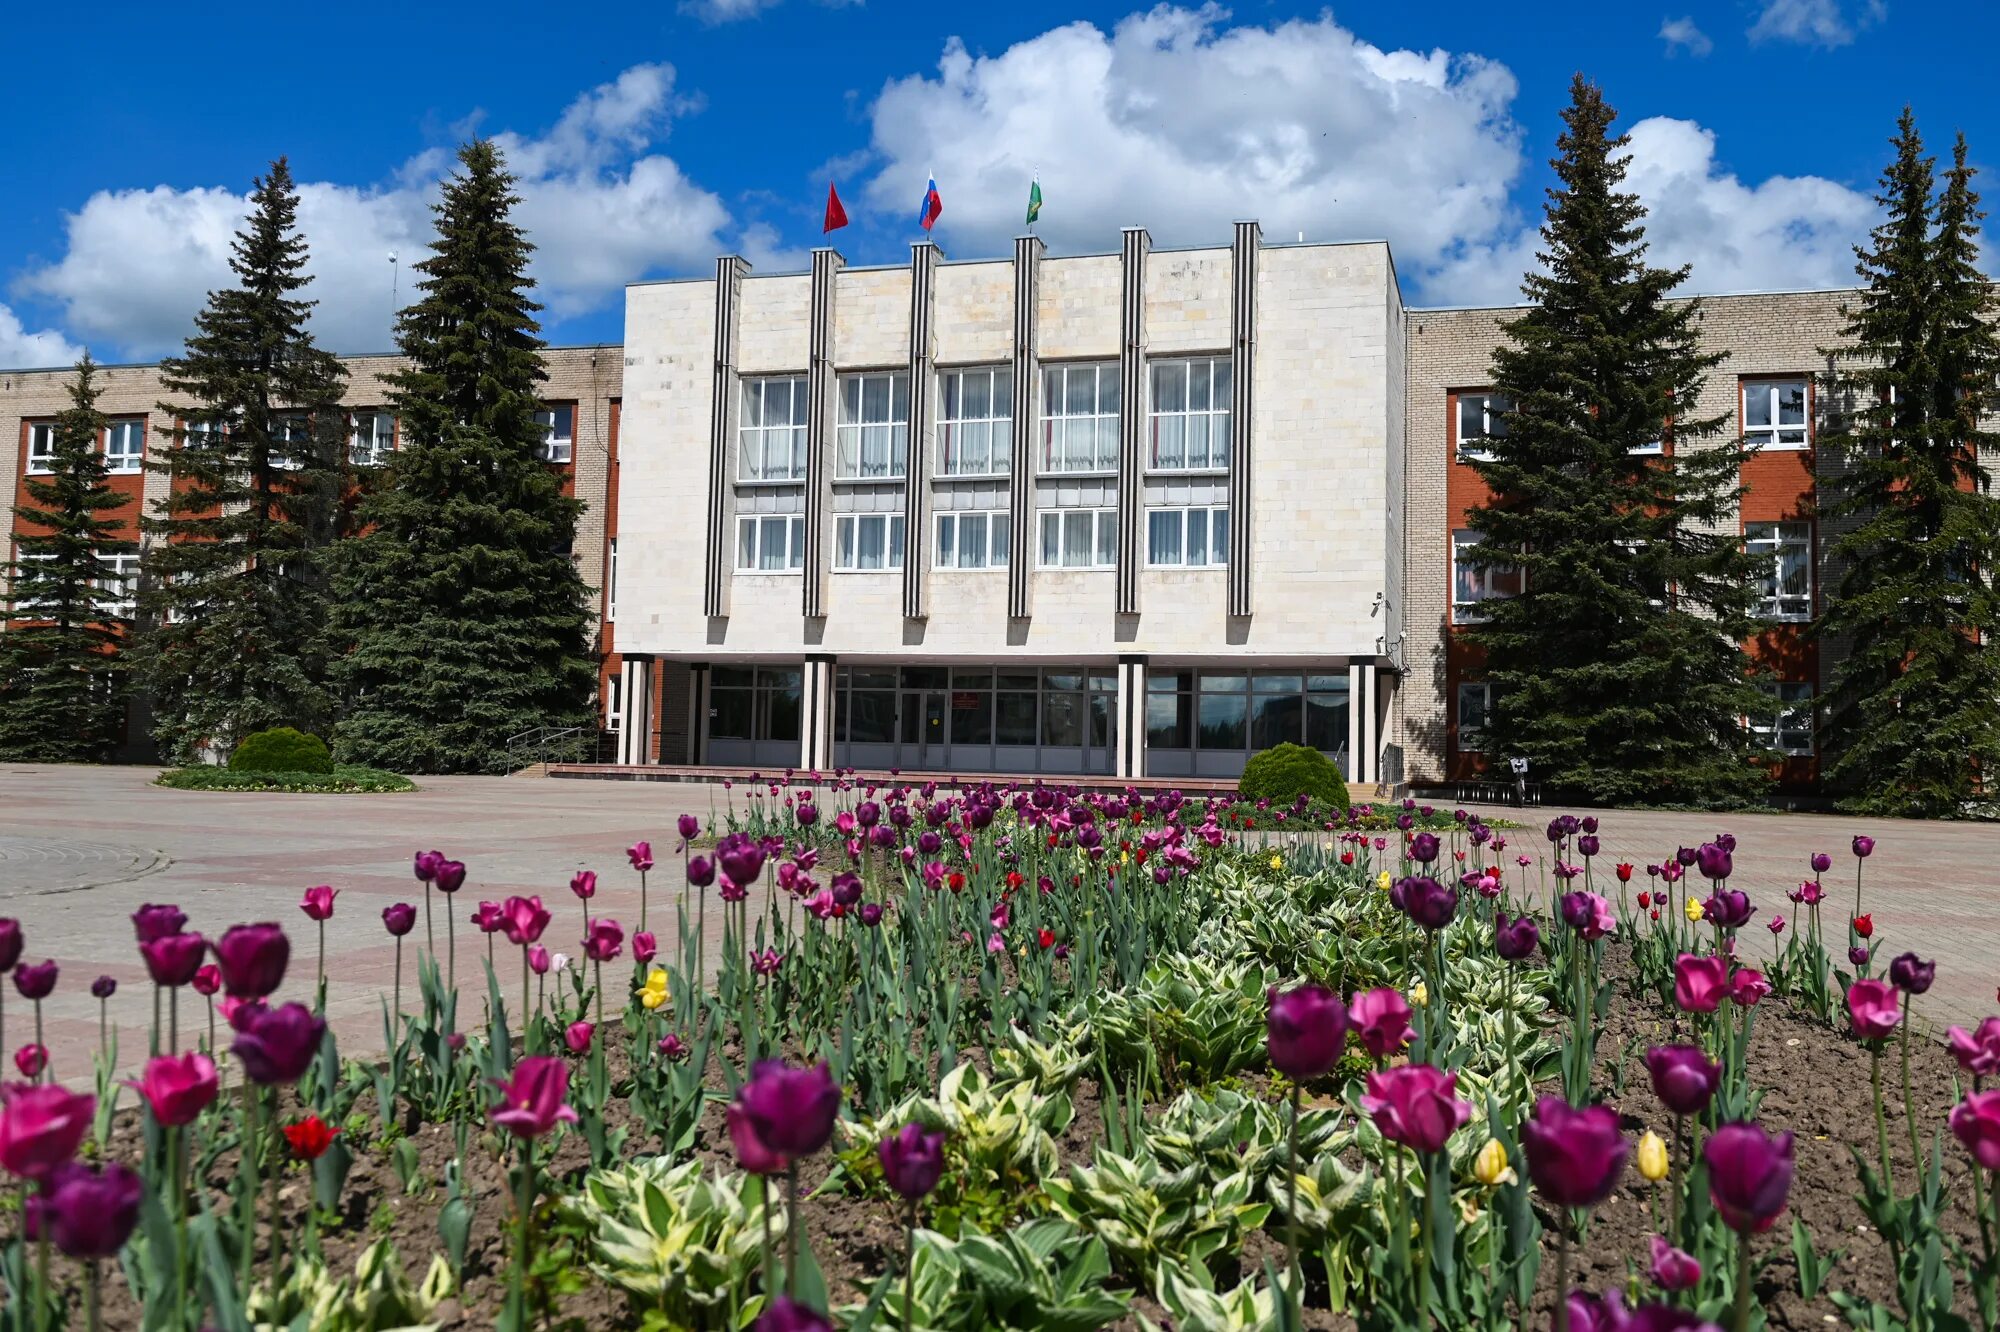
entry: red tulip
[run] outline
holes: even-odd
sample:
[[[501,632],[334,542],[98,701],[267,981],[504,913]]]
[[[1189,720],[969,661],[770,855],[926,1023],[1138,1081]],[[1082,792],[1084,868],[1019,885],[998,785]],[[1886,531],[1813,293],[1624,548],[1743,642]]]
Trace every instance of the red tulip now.
[[[317,1160],[332,1144],[340,1129],[327,1126],[317,1115],[309,1115],[298,1121],[282,1126],[282,1133],[297,1158],[307,1161]]]
[[[1852,920],[1852,926],[1856,935],[1862,939],[1872,938],[1873,930],[1872,913],[1854,916]]]

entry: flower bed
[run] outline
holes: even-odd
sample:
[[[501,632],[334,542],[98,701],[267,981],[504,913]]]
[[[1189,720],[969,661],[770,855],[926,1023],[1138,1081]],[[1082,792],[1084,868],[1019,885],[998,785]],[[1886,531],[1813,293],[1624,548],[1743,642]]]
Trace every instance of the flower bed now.
[[[389,793],[413,791],[418,788],[408,778],[384,770],[352,765],[336,765],[327,773],[258,771],[202,765],[165,771],[154,781],[156,785],[185,790],[236,791],[273,791],[299,793]]]
[[[399,953],[379,1065],[340,1060],[310,1004],[275,1002],[292,949],[277,925],[236,926],[208,945],[173,908],[146,907],[135,920],[154,979],[209,1001],[164,1023],[161,1046],[224,1044],[249,1081],[223,1094],[206,1053],[160,1056],[147,1067],[138,1114],[47,1086],[13,1092],[0,1117],[0,1165],[36,1183],[35,1212],[64,1258],[16,1248],[0,1271],[31,1302],[43,1287],[78,1324],[97,1291],[104,1325],[387,1327],[779,1328],[1395,1327],[1616,1329],[1801,1326],[1830,1317],[1881,1328],[1994,1325],[1985,1208],[2000,1093],[1964,1098],[1948,1053],[1919,1039],[1903,1074],[1905,1019],[1929,977],[1913,957],[1879,967],[1866,918],[1849,926],[1850,976],[1834,971],[1819,933],[1820,870],[1792,892],[1808,915],[1763,974],[1728,961],[1757,907],[1733,886],[1726,840],[1637,870],[1596,864],[1595,829],[1558,821],[1527,859],[1476,818],[1376,834],[1233,832],[1214,807],[1171,798],[1071,800],[1056,791],[867,791],[836,786],[734,809],[708,856],[692,817],[663,868],[643,842],[626,853],[643,887],[637,932],[592,912],[596,874],[571,882],[585,955],[569,962],[548,950],[558,908],[529,897],[463,907],[468,866],[427,851],[414,864],[425,898],[383,912]],[[1953,1045],[1975,1080],[2000,1064],[1999,1020]],[[1548,919],[1522,914],[1544,866],[1570,887]],[[711,970],[699,924],[719,910],[729,939]],[[16,967],[17,988],[46,994],[54,968]],[[300,905],[323,926],[338,894],[319,886]],[[89,1134],[107,1168],[66,1164]],[[19,963],[19,935],[0,926],[0,962]]]

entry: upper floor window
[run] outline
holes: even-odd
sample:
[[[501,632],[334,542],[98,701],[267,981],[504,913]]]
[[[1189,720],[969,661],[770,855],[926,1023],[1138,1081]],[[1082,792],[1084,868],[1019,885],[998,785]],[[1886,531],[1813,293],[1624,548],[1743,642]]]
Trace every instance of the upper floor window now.
[[[1758,596],[1755,612],[1767,620],[1804,621],[1810,617],[1812,602],[1812,544],[1810,524],[1801,522],[1783,523],[1745,523],[1744,530],[1745,547],[1752,561]]]
[[[349,414],[349,458],[352,465],[358,467],[371,467],[380,465],[394,448],[395,438],[395,417],[390,413],[364,409]]]
[[[1231,405],[1231,362],[1225,358],[1154,361],[1151,366],[1151,468],[1158,470],[1214,470],[1228,467]]]
[[[774,482],[802,480],[806,472],[806,429],[808,412],[806,382],[802,375],[742,380],[738,440],[738,479],[747,482]]]
[[[310,444],[310,419],[306,413],[282,413],[273,418],[271,466],[284,470],[298,470],[304,467]]]
[[[52,470],[55,441],[55,426],[53,422],[31,422],[28,426],[27,470],[31,473],[43,474]]]
[[[1513,566],[1473,566],[1462,557],[1466,551],[1482,542],[1482,533],[1461,529],[1452,532],[1453,594],[1453,622],[1468,623],[1484,618],[1477,605],[1487,599],[1514,597],[1520,593],[1524,585],[1524,572]]]
[[[552,404],[535,413],[535,417],[542,430],[542,437],[539,448],[539,457],[547,463],[568,464],[573,456],[575,413],[574,404]]]
[[[136,595],[140,556],[135,552],[115,554],[99,554],[100,563],[108,567],[106,573],[99,581],[99,587],[115,599],[106,608],[109,614],[116,618],[130,618],[136,610]]]
[[[1226,507],[1210,508],[1154,508],[1147,513],[1147,564],[1156,567],[1205,567],[1226,565],[1228,556],[1228,511]]]
[[[15,552],[16,568],[9,587],[11,614],[17,618],[30,618],[46,610],[53,609],[55,603],[44,596],[37,596],[31,589],[39,576],[29,567],[54,563],[54,554],[33,554],[19,550],[17,544]]]
[[[607,563],[605,589],[605,618],[607,622],[615,622],[616,618],[618,565],[618,542],[616,537],[610,537],[607,543]]]
[[[1744,438],[1748,444],[1765,448],[1804,449],[1809,443],[1808,390],[1805,378],[1765,380],[1745,380],[1742,385]]]
[[[941,407],[937,441],[942,475],[998,475],[1010,472],[1013,377],[1010,367],[949,370],[940,374]]]
[[[103,450],[108,470],[114,473],[133,473],[141,470],[144,448],[145,424],[143,418],[114,419],[105,426],[103,438]]]
[[[1482,391],[1460,392],[1457,396],[1457,451],[1461,458],[1488,460],[1493,457],[1490,442],[1507,434],[1507,415],[1512,409],[1511,400],[1500,394]]]
[[[1010,514],[1002,511],[948,511],[938,513],[934,565],[940,569],[1003,569],[1008,565],[1010,538]]]
[[[899,569],[903,566],[905,521],[902,514],[837,514],[835,524],[835,569],[846,571],[870,571]]]
[[[1771,697],[1770,709],[1765,713],[1745,719],[1750,736],[1762,747],[1793,756],[1809,756],[1814,753],[1814,691],[1811,682],[1758,681],[1759,685]]]
[[[805,520],[802,514],[780,515],[745,515],[738,518],[738,548],[737,569],[741,572],[781,573],[800,569],[803,565]]]
[[[1115,363],[1049,366],[1044,368],[1043,454],[1040,469],[1046,473],[1079,472],[1114,472],[1118,469],[1119,366]]]
[[[1042,511],[1040,517],[1040,565],[1045,568],[1093,569],[1115,567],[1117,560],[1117,510],[1109,508],[1099,509],[1058,509]]]
[[[837,455],[835,477],[843,479],[876,479],[902,477],[906,471],[909,411],[909,378],[907,372],[842,375],[840,379],[840,402],[836,436]]]

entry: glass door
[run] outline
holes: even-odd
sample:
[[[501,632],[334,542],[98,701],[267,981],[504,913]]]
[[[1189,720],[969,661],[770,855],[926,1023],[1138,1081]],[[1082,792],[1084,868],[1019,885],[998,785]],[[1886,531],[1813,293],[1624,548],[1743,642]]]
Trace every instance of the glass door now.
[[[940,769],[945,764],[947,739],[945,721],[949,695],[943,690],[903,691],[900,699],[899,766],[916,770]]]

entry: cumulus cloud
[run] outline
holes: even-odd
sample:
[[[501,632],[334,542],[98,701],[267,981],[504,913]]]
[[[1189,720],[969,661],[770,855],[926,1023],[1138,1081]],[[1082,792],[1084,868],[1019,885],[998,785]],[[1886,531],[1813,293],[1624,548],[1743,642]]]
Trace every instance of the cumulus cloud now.
[[[1780,41],[1831,48],[1852,44],[1858,31],[1886,17],[1885,0],[1864,0],[1851,18],[1840,0],[1765,0],[1748,34],[1753,42]]]
[[[79,359],[85,350],[55,330],[29,331],[15,311],[0,303],[0,368],[42,368],[68,365]]]
[[[555,319],[602,306],[630,280],[651,271],[698,266],[724,247],[731,215],[718,197],[689,179],[670,158],[653,150],[675,120],[697,104],[675,93],[675,71],[668,65],[639,65],[576,99],[546,133],[495,135],[518,181],[518,218],[538,247],[531,266],[539,296]],[[162,186],[98,191],[66,219],[66,249],[61,259],[25,274],[20,290],[60,306],[67,329],[137,357],[169,352],[184,338],[209,289],[228,283],[229,240],[248,211],[247,194],[224,188]],[[330,349],[349,352],[390,349],[394,305],[411,299],[412,265],[425,254],[439,182],[455,164],[448,153],[433,149],[408,159],[376,187],[307,180],[300,185],[300,225],[310,248],[315,335]]]
[[[1711,54],[1714,48],[1713,40],[1700,29],[1692,17],[1686,16],[1663,21],[1658,35],[1666,45],[1666,54],[1671,56],[1684,52],[1696,58],[1702,58]]]
[[[1053,29],[993,55],[975,55],[953,39],[934,73],[891,81],[870,111],[876,171],[863,185],[862,200],[892,224],[914,214],[928,173],[936,173],[945,207],[938,235],[949,252],[997,254],[1022,225],[1030,179],[1038,171],[1046,202],[1037,228],[1057,249],[1115,249],[1119,226],[1145,224],[1161,245],[1225,241],[1232,219],[1257,216],[1272,239],[1389,237],[1403,260],[1421,269],[1469,238],[1487,238],[1508,216],[1508,190],[1521,169],[1522,135],[1508,112],[1517,84],[1507,68],[1476,55],[1380,49],[1327,18],[1225,28],[1222,10],[1161,7],[1123,19],[1109,34],[1084,21]]]

